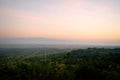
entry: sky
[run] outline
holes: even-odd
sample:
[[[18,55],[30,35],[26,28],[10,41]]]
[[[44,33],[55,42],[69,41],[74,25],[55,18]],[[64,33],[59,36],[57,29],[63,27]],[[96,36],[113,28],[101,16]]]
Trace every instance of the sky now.
[[[67,40],[95,42],[112,42],[120,45],[120,0],[0,0],[0,38],[4,38],[3,42],[6,38],[43,38],[62,39]]]

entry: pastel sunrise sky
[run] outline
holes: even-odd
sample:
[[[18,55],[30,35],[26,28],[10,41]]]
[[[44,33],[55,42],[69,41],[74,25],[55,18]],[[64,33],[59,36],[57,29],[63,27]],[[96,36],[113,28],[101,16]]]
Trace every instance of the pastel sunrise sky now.
[[[113,41],[119,43],[120,43],[120,0],[0,0],[0,38],[26,38],[51,38],[69,40],[75,40],[80,41],[78,40],[93,41]]]

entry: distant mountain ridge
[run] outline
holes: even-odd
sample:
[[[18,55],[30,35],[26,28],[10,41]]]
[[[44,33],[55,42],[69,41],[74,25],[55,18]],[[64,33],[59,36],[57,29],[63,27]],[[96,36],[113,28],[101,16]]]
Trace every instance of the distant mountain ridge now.
[[[80,41],[76,40],[67,40],[63,39],[49,38],[0,38],[0,48],[15,47],[15,48],[18,47],[51,47],[51,46],[55,48],[56,47],[65,47],[69,48],[70,47],[74,48],[78,47],[76,48],[87,47],[100,47],[98,46],[103,47],[107,47],[105,46],[109,47],[114,46],[114,47],[118,47],[120,46],[120,42],[118,41],[114,41],[100,42],[85,41],[83,40]]]

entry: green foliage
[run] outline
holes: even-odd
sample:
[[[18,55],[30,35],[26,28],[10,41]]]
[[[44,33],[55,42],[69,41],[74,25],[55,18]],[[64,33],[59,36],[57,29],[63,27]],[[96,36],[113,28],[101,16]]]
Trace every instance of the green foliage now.
[[[23,51],[20,50],[24,50],[25,52],[29,52],[29,49],[25,50],[26,49],[18,49],[8,50],[8,51],[4,49],[0,49],[0,80],[120,80],[120,49],[118,48],[114,49],[110,49],[98,48],[100,49],[94,48],[90,48],[86,49],[82,49],[74,50],[70,52],[66,52],[62,51],[55,49],[46,49],[49,54],[45,57],[42,52],[43,51],[44,53],[44,50],[40,51],[37,49],[30,50],[34,53],[26,54],[25,53],[19,54]],[[19,53],[18,55],[16,54],[11,53],[11,52],[15,52],[14,51]],[[10,52],[12,55],[9,54],[9,51],[11,51]],[[4,56],[3,52],[4,53],[7,52]],[[34,52],[37,50],[37,53]]]

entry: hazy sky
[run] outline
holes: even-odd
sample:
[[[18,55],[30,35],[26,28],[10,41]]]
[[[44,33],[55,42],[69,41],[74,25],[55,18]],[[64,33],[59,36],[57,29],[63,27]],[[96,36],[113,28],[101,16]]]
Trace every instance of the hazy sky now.
[[[14,38],[12,37],[32,38],[40,38],[38,37],[47,38],[56,38],[60,39],[77,40],[99,41],[120,41],[120,0],[0,0],[0,38],[5,37]]]

